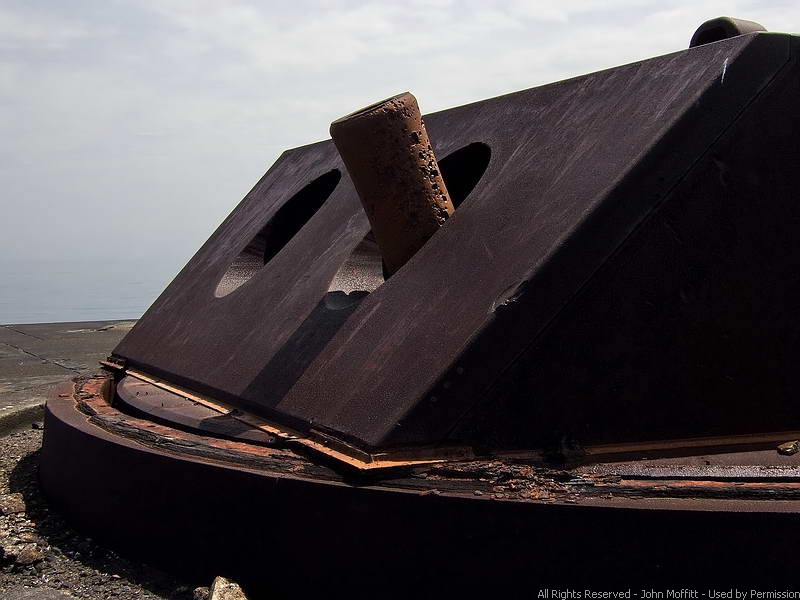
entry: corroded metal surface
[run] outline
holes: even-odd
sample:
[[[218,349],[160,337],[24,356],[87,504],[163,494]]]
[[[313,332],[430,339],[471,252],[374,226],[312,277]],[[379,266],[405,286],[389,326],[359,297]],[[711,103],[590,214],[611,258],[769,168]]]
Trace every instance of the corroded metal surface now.
[[[368,451],[424,444],[460,443],[521,448],[576,440],[581,445],[790,430],[800,425],[792,404],[798,384],[796,243],[800,209],[794,200],[800,155],[793,131],[800,94],[795,36],[751,34],[426,116],[425,122],[442,165],[456,152],[479,142],[491,148],[491,161],[469,197],[403,269],[369,292],[331,303],[330,284],[371,227],[332,142],[287,151],[191,261],[115,351],[132,366],[303,431],[317,429]],[[213,292],[233,261],[284,205],[320,175],[334,170],[343,173],[335,189],[290,241],[244,284],[221,299]]]
[[[145,418],[209,435],[215,435],[225,438],[239,439],[262,444],[272,444],[276,442],[275,436],[237,419],[235,409],[222,412],[213,409],[179,395],[130,377],[125,377],[116,386],[116,400],[130,412],[145,416]]]
[[[222,439],[198,432],[184,431],[123,412],[111,404],[112,380],[108,374],[78,382],[72,408],[85,415],[87,422],[120,438],[132,440],[158,451],[164,451],[272,472],[304,476],[324,482],[362,480],[377,485],[426,493],[480,495],[530,502],[603,503],[613,499],[616,506],[628,499],[632,509],[641,498],[681,498],[698,500],[693,504],[684,504],[684,509],[704,509],[703,498],[750,500],[800,500],[800,457],[782,457],[777,450],[697,455],[688,457],[620,462],[553,462],[540,455],[514,456],[487,456],[483,458],[401,468],[374,474],[359,474],[339,464],[338,469],[326,465],[299,445],[277,441],[270,447],[240,439]]]
[[[113,390],[108,377],[79,382],[76,391],[48,402],[40,480],[52,502],[87,533],[146,559],[147,563],[207,577],[223,570],[245,583],[276,593],[291,594],[302,580],[304,593],[323,593],[334,580],[353,597],[370,596],[391,581],[387,595],[424,595],[466,593],[479,584],[520,595],[529,592],[533,577],[538,585],[567,576],[572,584],[594,582],[630,584],[723,579],[728,586],[744,573],[750,586],[760,577],[772,584],[794,580],[794,563],[785,559],[800,533],[798,478],[776,481],[652,478],[590,472],[588,465],[556,465],[508,458],[472,461],[359,477],[285,448],[272,448],[180,431],[121,413],[108,404]]]
[[[415,97],[407,92],[365,108],[333,122],[330,128],[330,133],[343,160],[366,213],[382,255],[387,275],[393,274],[413,256],[441,226],[454,210]]]

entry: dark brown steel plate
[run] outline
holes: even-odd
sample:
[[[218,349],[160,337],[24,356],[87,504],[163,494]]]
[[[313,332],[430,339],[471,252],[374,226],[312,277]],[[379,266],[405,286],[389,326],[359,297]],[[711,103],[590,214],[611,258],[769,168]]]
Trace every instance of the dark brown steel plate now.
[[[317,427],[369,447],[442,441],[515,359],[521,355],[682,180],[790,61],[797,40],[787,35],[753,34],[426,116],[437,156],[444,157],[476,141],[489,145],[492,157],[482,179],[448,222],[402,270],[360,301],[331,302],[328,284],[369,230],[367,221],[331,142],[324,142],[286,152],[223,223],[114,351],[138,368],[299,427]],[[311,181],[335,168],[342,172],[341,181],[308,223],[252,278],[227,296],[215,297],[216,287],[231,263],[284,203]],[[648,397],[639,395],[641,405],[621,409],[626,422],[615,430],[603,427],[595,437],[614,433],[631,437],[674,433],[668,419],[659,418],[653,429],[637,433],[634,416],[647,409]],[[528,429],[549,430],[552,424],[529,414]],[[786,418],[767,419],[763,427],[786,426]],[[691,418],[675,425],[692,429]]]

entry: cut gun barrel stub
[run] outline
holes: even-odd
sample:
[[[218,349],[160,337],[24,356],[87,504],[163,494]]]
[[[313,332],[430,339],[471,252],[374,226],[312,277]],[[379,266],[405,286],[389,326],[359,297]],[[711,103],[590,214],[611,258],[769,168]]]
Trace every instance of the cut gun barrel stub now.
[[[367,107],[333,122],[330,132],[363,205],[382,255],[387,276],[399,270],[425,243],[455,210],[441,174],[415,97],[407,92]]]

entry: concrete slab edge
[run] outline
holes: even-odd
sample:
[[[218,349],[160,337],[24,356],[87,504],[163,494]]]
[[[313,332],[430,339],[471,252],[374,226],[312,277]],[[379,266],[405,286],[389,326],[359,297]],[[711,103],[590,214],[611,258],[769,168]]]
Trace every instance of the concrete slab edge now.
[[[43,421],[45,401],[42,401],[35,404],[26,405],[0,415],[0,435],[5,435],[22,428],[37,422]]]

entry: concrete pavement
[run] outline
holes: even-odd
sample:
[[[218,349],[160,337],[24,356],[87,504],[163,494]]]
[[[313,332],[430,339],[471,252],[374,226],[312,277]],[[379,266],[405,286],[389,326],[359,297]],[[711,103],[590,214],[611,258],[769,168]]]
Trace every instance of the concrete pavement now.
[[[119,341],[130,329],[136,321],[119,321],[9,325],[0,325],[0,429],[7,429],[25,421],[36,420],[48,392],[54,385],[72,378],[79,374],[94,372],[98,367],[98,361],[107,357]]]

